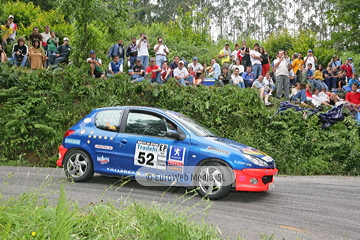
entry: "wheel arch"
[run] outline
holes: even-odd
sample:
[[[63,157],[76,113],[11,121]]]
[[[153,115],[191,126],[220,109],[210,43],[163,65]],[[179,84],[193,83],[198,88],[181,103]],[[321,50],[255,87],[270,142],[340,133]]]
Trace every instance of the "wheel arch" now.
[[[92,162],[94,163],[90,153],[86,150],[84,148],[74,147],[69,149],[68,149],[65,154],[62,161],[62,165],[64,166],[64,162],[66,158],[69,155],[67,154],[72,154],[70,153],[76,150],[80,150],[86,152],[89,156]],[[93,163],[93,167],[94,169],[94,165]]]

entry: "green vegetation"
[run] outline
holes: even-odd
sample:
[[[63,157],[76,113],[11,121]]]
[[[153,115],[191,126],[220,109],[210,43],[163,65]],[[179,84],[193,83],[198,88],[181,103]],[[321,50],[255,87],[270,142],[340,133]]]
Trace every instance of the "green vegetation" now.
[[[358,175],[360,171],[360,151],[359,128],[351,117],[346,117],[344,121],[326,129],[321,129],[316,115],[304,120],[301,112],[289,110],[277,115],[273,119],[269,119],[278,108],[278,101],[273,108],[267,108],[261,103],[257,92],[251,89],[241,89],[229,86],[223,88],[213,87],[184,88],[180,87],[172,80],[163,86],[151,85],[147,82],[136,84],[130,84],[128,76],[118,76],[103,80],[90,78],[87,74],[87,67],[80,69],[70,66],[63,70],[54,71],[50,70],[39,70],[30,72],[26,69],[14,69],[2,64],[0,68],[0,83],[2,87],[0,91],[0,125],[0,135],[3,139],[0,143],[0,164],[21,165],[55,166],[55,162],[57,158],[57,148],[61,143],[64,132],[94,108],[121,105],[138,105],[151,106],[173,110],[186,114],[216,132],[221,136],[229,138],[254,147],[271,155],[276,161],[281,174],[297,174],[301,175],[330,174]]]
[[[212,203],[206,200],[201,200],[193,206],[186,206],[186,201],[192,198],[193,192],[183,195],[172,203],[164,204],[151,204],[139,203],[129,198],[120,199],[116,201],[91,203],[84,207],[80,207],[78,203],[67,199],[64,186],[60,184],[60,191],[55,192],[43,191],[48,185],[60,183],[49,180],[41,187],[22,194],[18,197],[14,197],[7,200],[2,199],[2,189],[7,185],[0,187],[0,233],[1,239],[107,239],[220,239],[216,228],[212,226],[201,223]],[[54,194],[59,195],[56,205],[49,196]],[[196,215],[198,221],[188,219]]]

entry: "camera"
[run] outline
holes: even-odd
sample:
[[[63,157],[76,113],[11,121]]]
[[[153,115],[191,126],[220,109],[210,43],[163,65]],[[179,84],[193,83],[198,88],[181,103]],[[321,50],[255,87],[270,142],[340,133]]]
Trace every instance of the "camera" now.
[[[0,53],[4,52],[3,51],[3,49],[0,49]]]
[[[148,39],[147,38],[147,36],[144,36],[144,40]]]

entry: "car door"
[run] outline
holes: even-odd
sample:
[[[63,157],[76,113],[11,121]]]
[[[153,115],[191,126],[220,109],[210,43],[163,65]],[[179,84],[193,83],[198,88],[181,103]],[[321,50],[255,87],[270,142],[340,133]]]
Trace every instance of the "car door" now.
[[[149,111],[129,110],[128,115],[124,118],[125,124],[116,138],[115,137],[114,153],[117,165],[120,169],[125,170],[129,173],[134,174],[139,168],[144,167],[167,171],[178,172],[182,172],[184,165],[186,165],[191,145],[191,140],[181,127],[177,125],[163,114],[156,113]],[[184,140],[177,140],[166,137],[166,131],[171,130],[179,132],[184,136]]]

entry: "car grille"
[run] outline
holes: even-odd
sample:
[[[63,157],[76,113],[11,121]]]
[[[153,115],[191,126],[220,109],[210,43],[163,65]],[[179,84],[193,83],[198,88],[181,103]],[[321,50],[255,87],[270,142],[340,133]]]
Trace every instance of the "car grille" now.
[[[273,180],[273,176],[263,176],[262,178],[262,182],[266,185],[268,183],[272,182]]]

